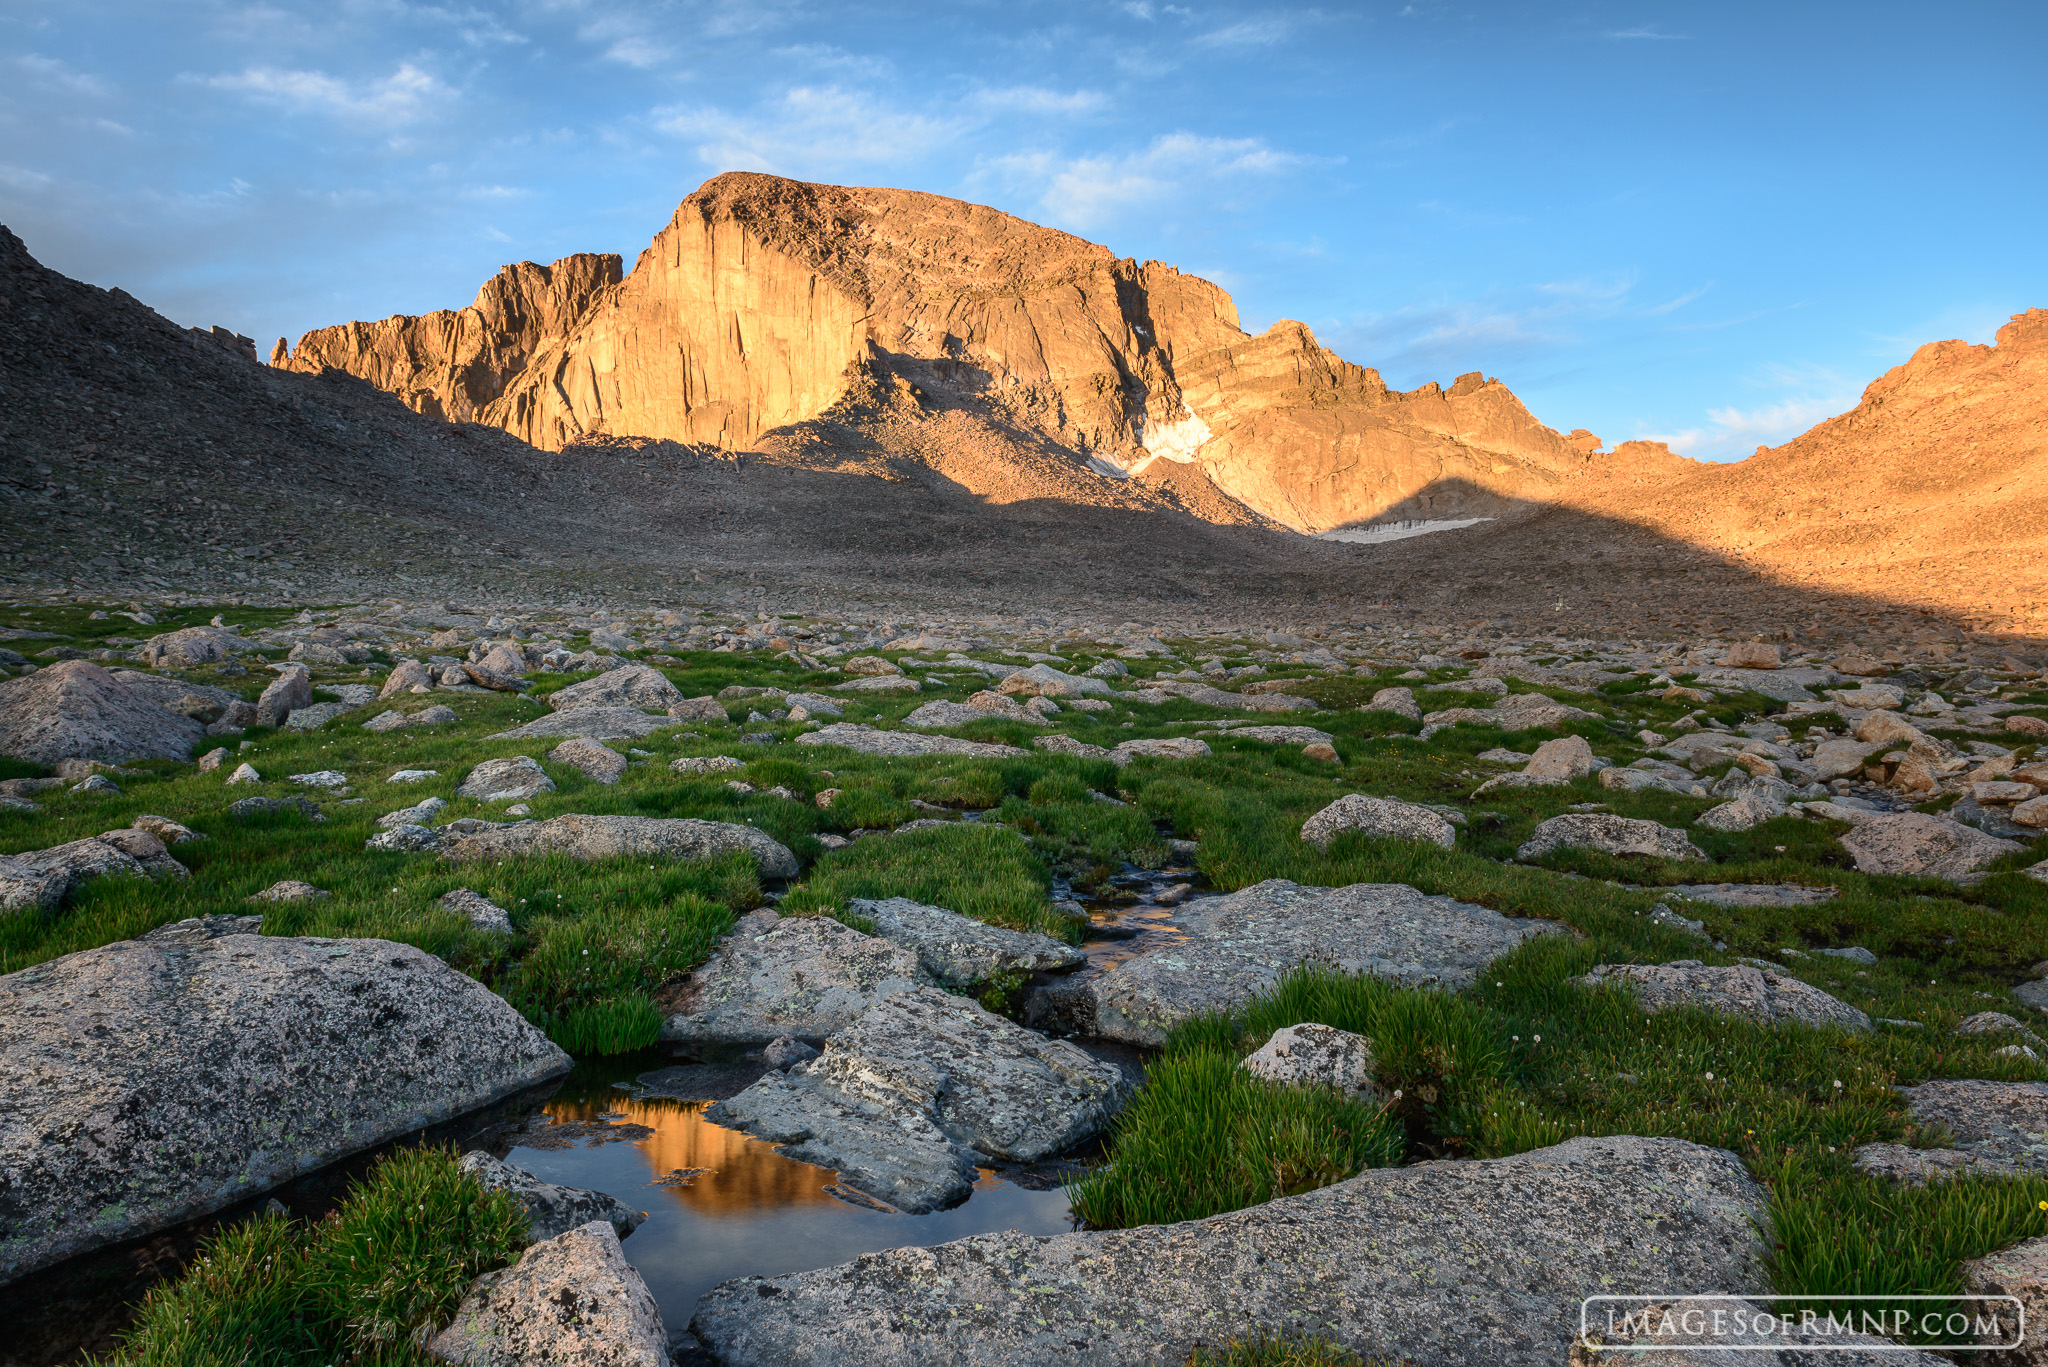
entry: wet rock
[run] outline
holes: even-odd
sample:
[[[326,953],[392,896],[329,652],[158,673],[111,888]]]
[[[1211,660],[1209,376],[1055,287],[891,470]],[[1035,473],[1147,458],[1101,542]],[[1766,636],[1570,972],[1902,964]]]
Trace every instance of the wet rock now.
[[[1337,835],[1354,832],[1377,838],[1391,838],[1432,843],[1447,849],[1455,847],[1455,828],[1442,815],[1416,804],[1349,793],[1311,816],[1302,826],[1301,839],[1324,849]]]
[[[884,731],[860,724],[839,722],[796,737],[796,745],[840,745],[860,753],[895,757],[934,754],[964,755],[983,758],[1019,758],[1028,753],[1010,745],[972,741],[951,737]]]
[[[309,672],[303,665],[293,664],[282,667],[277,678],[265,687],[256,704],[256,724],[274,727],[282,727],[293,711],[311,706],[313,702]]]
[[[621,856],[682,862],[696,862],[739,851],[753,857],[763,877],[791,877],[799,870],[796,859],[788,849],[762,831],[747,825],[690,819],[572,814],[539,821],[524,821],[453,838],[443,845],[443,857],[457,864],[558,852],[585,863]]]
[[[151,758],[185,760],[205,733],[203,724],[161,706],[147,696],[127,688],[101,667],[85,660],[67,660],[19,678],[0,681],[0,754],[46,766],[74,756],[112,761]]]
[[[1518,861],[1535,861],[1559,849],[1584,848],[1617,855],[1634,855],[1685,861],[1706,861],[1706,856],[1681,832],[1650,821],[1596,813],[1574,813],[1544,820],[1533,830],[1531,838],[1516,851]]]
[[[686,701],[672,682],[656,668],[644,665],[624,665],[618,668],[564,688],[548,696],[548,706],[559,712],[589,707],[641,709],[666,714]]]
[[[646,1219],[646,1213],[632,1209],[604,1192],[547,1183],[521,1168],[498,1159],[483,1150],[472,1150],[461,1157],[459,1169],[477,1180],[486,1191],[506,1191],[530,1218],[530,1237],[536,1244],[595,1221],[607,1222],[621,1240],[629,1235]]]
[[[550,751],[548,759],[575,768],[597,784],[615,785],[625,772],[628,763],[625,757],[596,741],[581,737],[567,740]]]
[[[1347,973],[1368,972],[1403,983],[1464,987],[1487,964],[1533,935],[1567,933],[1555,923],[1519,919],[1398,884],[1358,884],[1331,889],[1272,879],[1228,896],[1203,899],[1175,908],[1168,923],[1184,932],[1184,941],[1134,957],[1099,977],[1041,990],[1027,1002],[1028,1020],[1037,1026],[1158,1046],[1176,1024],[1205,1011],[1232,1009],[1271,985],[1281,973],[1304,962],[1320,962]]]
[[[792,1035],[784,1034],[769,1042],[762,1050],[762,1061],[770,1069],[784,1071],[796,1065],[818,1057],[820,1051]]]
[[[1136,739],[1122,742],[1110,750],[1109,759],[1120,768],[1139,758],[1170,760],[1192,759],[1206,757],[1213,753],[1207,743],[1195,737],[1169,737],[1153,739]]]
[[[0,978],[0,1168],[11,1174],[0,1198],[0,1282],[87,1250],[154,1231],[230,1205],[354,1152],[456,1116],[568,1072],[570,1059],[487,988],[414,947],[378,940],[303,939],[241,934],[187,943],[124,941],[53,960]]]
[[[456,789],[456,796],[488,803],[528,800],[541,793],[556,791],[555,786],[536,759],[521,755],[485,761],[475,767]]]
[[[1376,1060],[1369,1038],[1319,1023],[1307,1023],[1275,1030],[1265,1043],[1241,1062],[1244,1070],[1265,1081],[1281,1085],[1327,1087],[1377,1105],[1383,1094],[1375,1078]]]
[[[510,730],[490,735],[493,740],[575,737],[604,741],[640,739],[655,732],[680,725],[679,718],[651,715],[636,708],[587,705],[549,714]]]
[[[2006,854],[2024,848],[2018,843],[1993,837],[1957,822],[1925,813],[1909,812],[1874,815],[1862,820],[1840,838],[1859,871],[1868,874],[1900,874],[1955,878],[1977,871]]]
[[[1744,1017],[1769,1026],[1791,1022],[1815,1026],[1832,1026],[1858,1032],[1871,1030],[1871,1020],[1865,1013],[1789,975],[1747,965],[1710,967],[1697,960],[1680,960],[1661,965],[1603,964],[1571,982],[1590,989],[1614,982],[1631,986],[1642,1009],[1652,1014],[1682,1007],[1696,1007]]]
[[[613,1224],[599,1219],[527,1248],[515,1266],[485,1275],[469,1287],[448,1326],[428,1343],[428,1351],[437,1359],[469,1367],[670,1367],[667,1333],[657,1305],[637,1270],[625,1259]]]
[[[251,895],[250,900],[287,901],[302,901],[332,897],[331,892],[303,880],[282,880],[259,892]]]
[[[903,897],[881,900],[849,899],[847,910],[872,922],[875,934],[912,950],[930,977],[945,986],[963,987],[1017,972],[1065,972],[1081,967],[1086,962],[1083,951],[1042,934],[1005,929],[939,907],[921,904]]]
[[[885,1362],[901,1367],[979,1367],[1042,1362],[1081,1367],[1182,1363],[1194,1348],[1258,1325],[1307,1325],[1369,1359],[1557,1367],[1580,1327],[1579,1298],[1592,1285],[1612,1294],[1656,1294],[1676,1284],[1765,1293],[1765,1197],[1735,1155],[1671,1138],[1584,1138],[1506,1158],[1377,1169],[1310,1193],[1184,1224],[1030,1237],[1004,1232],[866,1255],[848,1264],[778,1278],[735,1278],[701,1297],[690,1327],[716,1360],[730,1367],[818,1367]]]
[[[444,909],[464,917],[473,928],[486,933],[508,935],[513,933],[508,911],[472,889],[459,888],[442,895],[438,904]]]
[[[742,917],[682,988],[662,1031],[663,1043],[765,1043],[785,1034],[819,1040],[845,1027],[876,1002],[929,981],[914,952],[882,938],[866,935],[823,917],[788,918],[763,909]]]
[[[927,986],[884,997],[829,1039],[819,1059],[764,1076],[756,1085],[707,1111],[707,1118],[776,1143],[784,1155],[838,1170],[842,1183],[912,1214],[943,1208],[967,1198],[980,1160],[1034,1161],[1058,1153],[1100,1132],[1122,1100],[1126,1081],[1120,1068],[995,1016],[971,1001]]]
[[[1870,1145],[1857,1149],[1854,1161],[1859,1170],[1916,1184],[1962,1173],[2002,1176],[2048,1173],[2048,1149],[2043,1149],[2042,1136],[2048,1133],[2048,1083],[1942,1079],[1899,1090],[1915,1123],[1924,1127],[1945,1126],[1956,1142],[1946,1150],[1914,1150],[1895,1145]]]

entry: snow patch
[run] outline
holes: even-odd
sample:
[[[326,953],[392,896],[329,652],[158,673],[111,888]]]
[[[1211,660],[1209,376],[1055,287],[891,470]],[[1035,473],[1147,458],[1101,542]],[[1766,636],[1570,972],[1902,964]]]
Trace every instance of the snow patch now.
[[[1185,463],[1193,462],[1197,451],[1213,436],[1211,429],[1183,402],[1182,417],[1170,423],[1146,423],[1141,436],[1141,445],[1154,457]]]
[[[1357,544],[1376,544],[1439,532],[1459,530],[1496,519],[1490,516],[1464,519],[1438,520],[1406,520],[1363,527],[1343,528],[1316,534],[1318,539]]]

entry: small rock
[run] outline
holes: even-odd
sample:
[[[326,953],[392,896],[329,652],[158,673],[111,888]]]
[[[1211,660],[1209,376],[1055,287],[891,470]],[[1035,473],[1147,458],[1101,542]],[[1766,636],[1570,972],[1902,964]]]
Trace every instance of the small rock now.
[[[1516,859],[1527,862],[1565,848],[1586,848],[1617,855],[1635,855],[1684,861],[1705,861],[1707,857],[1680,832],[1651,821],[1600,814],[1570,814],[1548,819],[1537,826],[1528,841],[1516,851]]]
[[[1420,805],[1350,793],[1311,816],[1302,826],[1301,839],[1324,849],[1339,834],[1355,832],[1374,837],[1430,842],[1447,849],[1455,847],[1455,828],[1442,816]]]
[[[402,769],[391,774],[387,779],[387,783],[413,784],[440,776],[438,771],[421,769]]]
[[[447,802],[437,797],[429,797],[417,804],[382,815],[376,819],[376,825],[386,830],[405,825],[427,825],[446,808]]]
[[[1744,831],[1786,814],[1788,809],[1783,803],[1774,803],[1754,793],[1748,793],[1712,808],[1696,818],[1695,824],[1711,829],[1730,833]]]
[[[536,760],[528,756],[521,755],[486,761],[476,766],[457,788],[455,795],[487,803],[519,801],[532,798],[541,793],[556,791],[555,786]]]
[[[368,851],[387,852],[419,852],[437,849],[441,846],[441,835],[431,828],[409,824],[400,824],[370,837],[365,842],[364,849]]]
[[[200,772],[211,772],[217,770],[228,756],[227,750],[222,747],[217,747],[198,758],[197,767]]]
[[[261,782],[261,774],[246,762],[238,766],[225,781],[229,784],[249,784]]]
[[[1533,778],[1567,781],[1590,775],[1593,769],[1594,755],[1588,742],[1580,736],[1566,736],[1544,742],[1537,748],[1523,772]]]
[[[69,789],[71,794],[98,794],[105,793],[119,795],[122,789],[103,774],[93,774]]]
[[[1361,710],[1390,712],[1411,721],[1420,721],[1422,714],[1411,689],[1407,687],[1389,687],[1378,690],[1370,701]]]
[[[1376,1061],[1370,1039],[1326,1025],[1309,1023],[1277,1029],[1259,1049],[1245,1058],[1240,1067],[1267,1082],[1284,1085],[1328,1087],[1377,1105],[1383,1095],[1375,1077]]]
[[[1109,760],[1120,768],[1127,766],[1133,759],[1144,758],[1181,760],[1209,757],[1213,752],[1206,742],[1194,737],[1170,737],[1154,739],[1137,739],[1121,742],[1110,751]]]
[[[281,880],[262,891],[251,895],[250,900],[287,901],[301,901],[332,897],[331,892],[301,880]]]
[[[628,1236],[646,1219],[645,1212],[635,1211],[604,1192],[548,1183],[521,1168],[498,1159],[483,1150],[472,1150],[462,1156],[458,1167],[488,1191],[506,1191],[530,1219],[530,1238],[536,1242],[551,1239],[597,1220],[608,1223],[619,1239]]]
[[[292,664],[283,668],[277,677],[263,691],[256,704],[256,724],[274,727],[282,727],[292,712],[312,705],[310,672],[302,665]]]
[[[769,1042],[762,1050],[762,1059],[766,1066],[777,1071],[786,1071],[797,1064],[806,1062],[819,1056],[817,1049],[789,1034],[783,1034]]]
[[[289,775],[290,781],[308,787],[327,789],[339,789],[347,787],[347,776],[341,771],[327,770]]]
[[[444,909],[463,916],[473,928],[486,933],[510,935],[513,931],[508,912],[477,892],[462,887],[444,894],[438,902]]]
[[[1327,742],[1312,742],[1302,748],[1301,752],[1305,757],[1326,763],[1340,763],[1338,752]]]
[[[626,758],[597,741],[579,737],[567,740],[550,752],[549,759],[577,769],[594,782],[605,785],[615,785],[625,772],[628,764]]]
[[[1858,946],[1838,948],[1824,948],[1814,951],[1820,955],[1844,959],[1866,965],[1875,965],[1878,961],[1878,957],[1868,949]]]
[[[324,821],[325,817],[316,804],[301,795],[287,798],[252,797],[239,800],[229,805],[226,811],[237,820],[283,812],[295,813],[315,822]]]
[[[480,1277],[466,1292],[449,1325],[426,1345],[433,1357],[467,1367],[529,1367],[540,1362],[568,1367],[670,1367],[667,1332],[658,1308],[640,1275],[623,1256],[615,1228],[607,1220],[597,1220],[526,1248],[515,1266]]]
[[[1661,965],[1603,964],[1571,982],[1594,988],[1610,981],[1631,984],[1643,1009],[1651,1014],[1679,1007],[1703,1007],[1772,1025],[1788,1022],[1839,1027],[1860,1033],[1872,1029],[1868,1015],[1797,979],[1769,969],[1750,966],[1710,967],[1697,960],[1681,960]]]
[[[754,827],[713,821],[626,816],[573,814],[497,827],[448,840],[442,855],[454,864],[558,853],[585,863],[618,856],[671,861],[699,861],[738,851],[751,855],[763,877],[792,877],[798,872],[798,863],[789,849]]]
[[[901,898],[848,900],[848,911],[873,923],[875,934],[913,950],[924,970],[943,986],[964,987],[1016,972],[1065,972],[1080,968],[1086,961],[1083,951],[1039,933],[1008,930],[945,909]]]
[[[669,767],[674,772],[680,774],[705,775],[726,772],[736,772],[745,768],[745,762],[733,757],[719,755],[700,757],[683,757],[672,761]]]
[[[1721,662],[1724,667],[1765,670],[1776,670],[1782,667],[1782,659],[1778,645],[1759,642],[1738,642],[1729,647]]]

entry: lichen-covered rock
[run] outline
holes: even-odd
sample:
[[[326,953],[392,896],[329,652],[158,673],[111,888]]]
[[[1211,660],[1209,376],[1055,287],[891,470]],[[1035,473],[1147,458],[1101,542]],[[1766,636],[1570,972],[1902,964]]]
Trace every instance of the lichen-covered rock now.
[[[513,933],[508,911],[472,889],[458,888],[443,895],[439,900],[440,907],[464,917],[473,928],[487,933],[509,935]]]
[[[1590,988],[1617,981],[1632,986],[1643,1009],[1651,1013],[1683,1007],[1702,1008],[1745,1017],[1770,1026],[1790,1022],[1816,1026],[1833,1026],[1860,1032],[1872,1029],[1868,1015],[1793,977],[1748,965],[1710,967],[1697,960],[1680,960],[1661,965],[1603,964],[1571,981]]]
[[[781,917],[770,909],[743,916],[684,985],[663,1028],[662,1042],[760,1044],[786,1034],[819,1040],[843,1028],[876,1002],[930,981],[914,951],[882,938],[863,934],[824,917]]]
[[[250,896],[250,900],[289,901],[311,900],[331,897],[333,893],[304,880],[288,879],[278,881],[267,888]]]
[[[46,766],[71,757],[118,761],[147,758],[188,759],[193,746],[206,735],[204,725],[126,687],[100,666],[84,660],[64,660],[26,676],[0,682],[0,754]]]
[[[557,852],[586,863],[619,856],[689,862],[711,859],[734,851],[752,855],[762,876],[791,877],[799,870],[794,854],[763,831],[747,825],[689,819],[571,814],[540,821],[525,821],[459,836],[444,843],[443,856],[452,862],[467,863]]]
[[[615,785],[629,766],[626,757],[595,740],[579,737],[567,740],[550,751],[548,759],[577,769],[594,782],[605,785]]]
[[[1713,807],[1696,818],[1695,824],[1709,829],[1730,833],[1744,831],[1786,814],[1788,810],[1786,804],[1775,802],[1754,792],[1749,792]]]
[[[1377,690],[1370,702],[1360,710],[1386,711],[1413,721],[1420,721],[1422,716],[1412,690],[1407,687],[1396,686]]]
[[[1851,855],[1858,871],[1868,874],[1896,874],[1954,878],[1978,871],[2001,856],[2024,848],[2017,842],[1999,839],[1944,817],[1916,812],[1881,814],[1861,821],[1841,836],[1841,845]]]
[[[303,664],[289,664],[281,669],[277,677],[262,692],[256,704],[256,724],[281,728],[293,712],[313,705],[310,673]]]
[[[649,665],[626,665],[561,689],[547,698],[550,707],[559,712],[588,707],[631,708],[666,713],[687,701],[673,683],[658,670]]]
[[[213,626],[197,626],[151,636],[138,648],[137,655],[141,662],[154,669],[187,669],[205,664],[230,660],[237,654],[252,647],[234,633]]]
[[[101,876],[158,876],[189,877],[189,870],[169,855],[163,843],[147,830],[130,828],[43,849],[16,853],[0,866],[0,912],[54,908],[76,885]]]
[[[770,1069],[784,1071],[796,1065],[818,1057],[820,1051],[792,1035],[784,1034],[769,1042],[761,1051],[762,1062]]]
[[[1446,818],[1427,808],[1405,802],[1350,793],[1312,815],[1302,826],[1301,839],[1323,849],[1339,834],[1354,832],[1369,836],[1427,842],[1449,849],[1455,847],[1455,829]]]
[[[1635,855],[1683,861],[1706,861],[1706,856],[1680,831],[1650,821],[1597,813],[1574,813],[1546,819],[1535,828],[1530,839],[1515,851],[1517,860],[1532,861],[1564,848],[1585,848],[1617,855]]]
[[[1949,1150],[1888,1152],[1900,1146],[1865,1146],[1857,1151],[1858,1166],[1877,1174],[1894,1176],[1910,1181],[1960,1170],[1993,1175],[2048,1174],[2048,1083],[1958,1079],[1938,1079],[1900,1090],[1915,1124],[1925,1127],[1945,1126],[1955,1141]]]
[[[471,1367],[670,1367],[667,1332],[657,1305],[639,1273],[624,1257],[617,1233],[609,1222],[596,1220],[529,1247],[513,1267],[484,1275],[468,1289],[448,1326],[427,1345],[436,1359]]]
[[[983,758],[1019,758],[1028,753],[1010,745],[965,740],[959,738],[886,731],[855,723],[836,722],[796,737],[798,745],[837,745],[862,753],[885,756],[914,756],[932,754],[964,755]]]
[[[1065,1042],[1050,1040],[937,988],[919,987],[882,999],[829,1039],[820,1057],[784,1072],[772,1072],[748,1089],[708,1110],[707,1118],[777,1143],[786,1156],[838,1170],[842,1182],[907,1212],[919,1213],[958,1204],[972,1190],[978,1160],[1037,1161],[1098,1134],[1121,1103],[1126,1085],[1122,1071]]]
[[[570,1059],[489,989],[414,947],[389,942],[232,934],[192,941],[119,941],[0,977],[0,1172],[0,1283],[98,1246],[145,1234],[222,1208],[365,1148],[462,1114],[569,1071]]]
[[[489,1191],[507,1191],[529,1216],[531,1241],[538,1243],[594,1221],[608,1222],[621,1240],[631,1234],[646,1219],[646,1213],[632,1209],[605,1192],[548,1183],[521,1168],[498,1159],[483,1150],[472,1150],[461,1157],[459,1168]]]
[[[1139,758],[1170,759],[1192,759],[1206,757],[1213,753],[1207,743],[1194,736],[1126,740],[1110,750],[1109,759],[1120,768]]]
[[[1991,1303],[1974,1306],[1989,1322],[1976,1336],[1983,1343],[2020,1343],[2013,1351],[1972,1353],[1971,1359],[1998,1367],[2037,1367],[2048,1360],[2048,1238],[2035,1238],[1959,1265],[1964,1293],[1981,1297],[2011,1297],[2019,1301],[2018,1314],[2010,1304]]]
[[[55,910],[70,885],[72,876],[68,870],[33,867],[12,856],[0,855],[0,916],[27,912]]]
[[[598,740],[640,739],[655,732],[680,725],[680,719],[664,715],[652,715],[633,707],[586,705],[552,713],[510,730],[492,735],[489,739],[520,739],[582,737]]]
[[[399,823],[366,839],[364,849],[371,852],[398,852],[415,853],[438,849],[443,841],[441,835],[432,828],[417,824]]]
[[[1315,745],[1332,746],[1335,737],[1317,728],[1286,725],[1248,725],[1234,726],[1211,733],[1221,739],[1247,739],[1273,745],[1288,745],[1305,747]]]
[[[718,755],[714,756],[682,757],[672,761],[669,766],[672,772],[689,775],[706,775],[729,772],[737,772],[745,768],[744,762],[734,757]]]
[[[1040,933],[1009,930],[952,911],[902,898],[849,900],[847,910],[872,922],[876,935],[912,949],[927,972],[942,985],[960,987],[987,981],[1008,973],[1061,972],[1079,968],[1087,961],[1081,950]]]
[[[543,792],[555,792],[555,786],[536,759],[521,755],[485,761],[475,766],[456,789],[456,797],[492,803],[528,800]]]
[[[1240,1066],[1260,1080],[1282,1085],[1327,1087],[1375,1103],[1382,1095],[1375,1076],[1376,1060],[1370,1039],[1320,1023],[1306,1023],[1275,1030],[1262,1046],[1244,1059]]]
[[[1398,884],[1356,884],[1333,889],[1269,880],[1228,896],[1189,902],[1174,910],[1168,923],[1184,933],[1183,941],[1135,956],[1100,977],[1040,990],[1026,1003],[1031,1023],[1072,1033],[1089,1034],[1157,1047],[1176,1024],[1203,1012],[1232,1009],[1272,985],[1281,973],[1308,961],[1326,964],[1341,972],[1370,973],[1404,983],[1464,987],[1487,964],[1533,935],[1567,933],[1553,922],[1519,919]]]
[[[1564,782],[1589,775],[1593,770],[1594,756],[1589,743],[1581,736],[1566,736],[1547,741],[1538,746],[1522,773],[1531,778]]]
[[[1506,1158],[1376,1169],[1310,1193],[1188,1223],[1032,1237],[1006,1232],[869,1254],[842,1265],[782,1277],[734,1279],[701,1297],[690,1327],[715,1360],[729,1367],[823,1367],[875,1362],[900,1367],[995,1367],[1038,1362],[1084,1367],[1182,1363],[1195,1347],[1243,1334],[1246,1325],[1309,1328],[1369,1359],[1523,1367],[1559,1367],[1580,1328],[1580,1298],[1590,1293],[1659,1294],[1676,1285],[1767,1295],[1764,1195],[1735,1155],[1673,1138],[1582,1138]]]

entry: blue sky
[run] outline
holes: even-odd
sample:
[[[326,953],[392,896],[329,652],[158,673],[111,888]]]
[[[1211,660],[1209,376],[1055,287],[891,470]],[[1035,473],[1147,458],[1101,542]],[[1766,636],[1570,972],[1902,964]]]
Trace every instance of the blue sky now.
[[[1735,459],[1852,405],[1865,383],[1930,339],[1986,340],[2012,311],[2048,304],[2047,5],[1360,2],[1316,8],[1158,3],[811,3],[801,0],[226,3],[18,0],[0,9],[0,216],[46,264],[101,285],[120,285],[180,322],[230,325],[262,342],[331,322],[460,305],[501,262],[601,249],[633,257],[697,183],[727,168],[920,189],[978,200],[1216,280],[1234,292],[1247,328],[1298,317],[1332,348],[1404,387],[1477,369],[1504,379],[1553,427],[1587,426],[1611,442],[1657,435],[1702,458]]]

